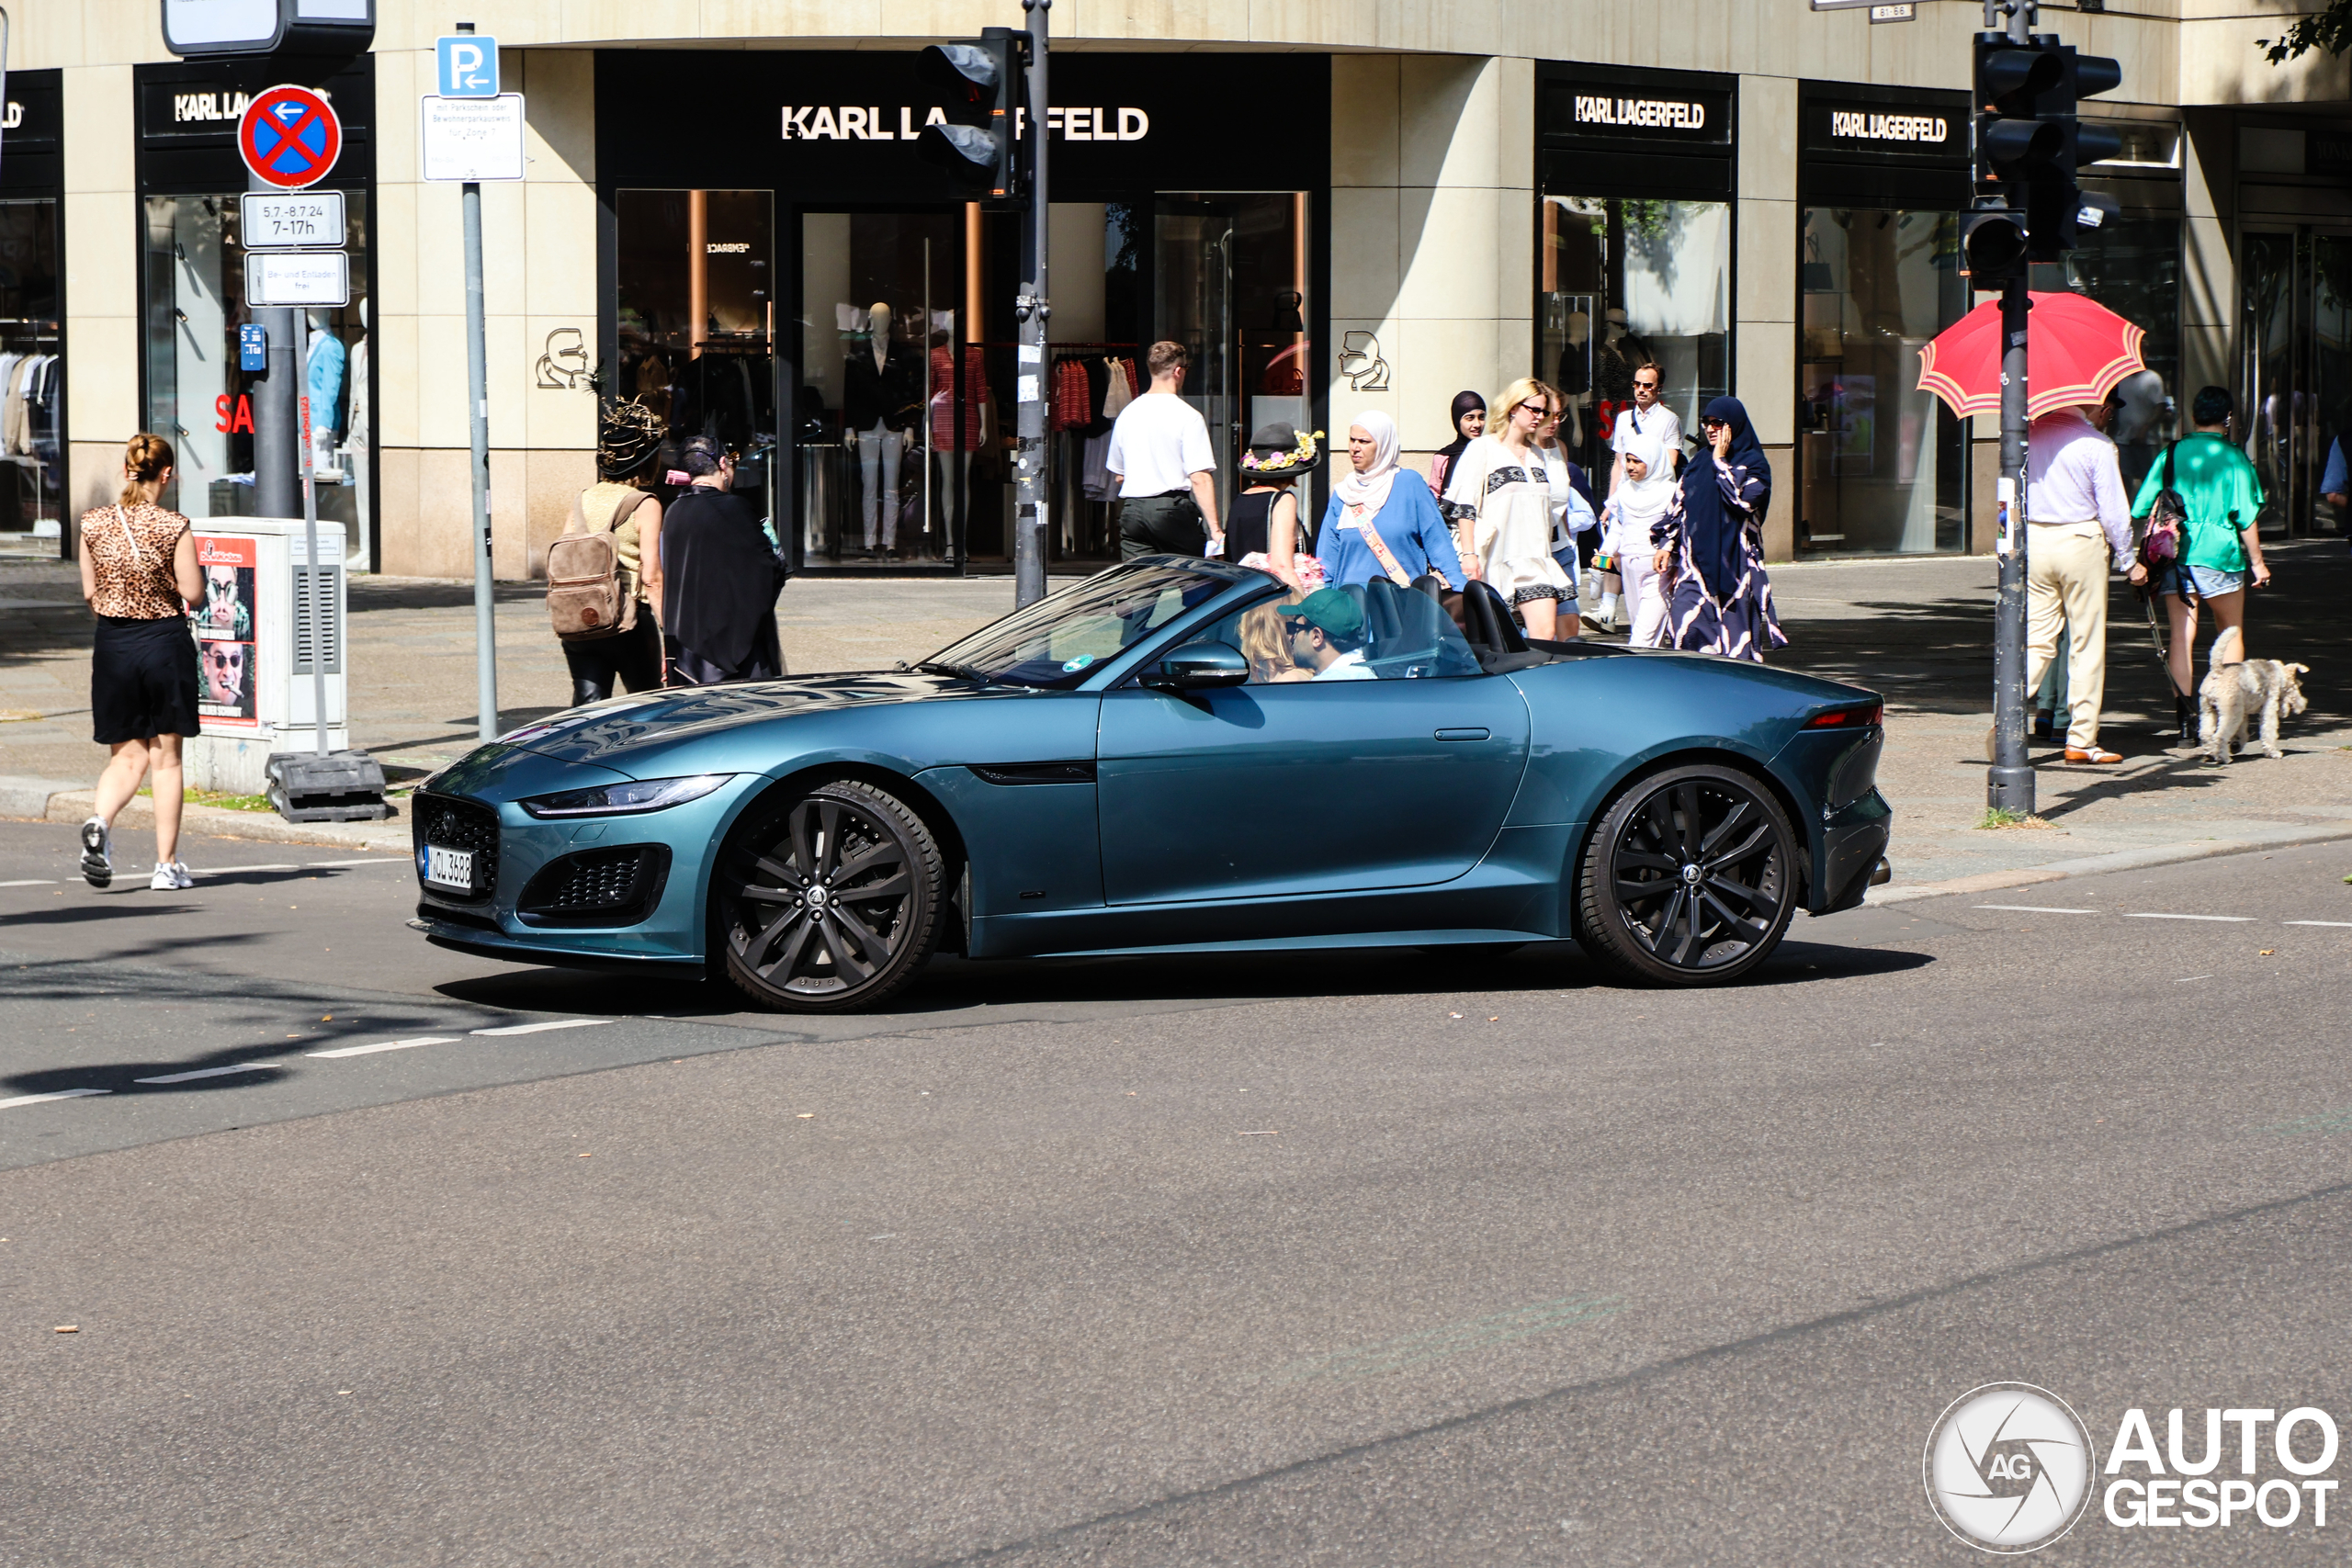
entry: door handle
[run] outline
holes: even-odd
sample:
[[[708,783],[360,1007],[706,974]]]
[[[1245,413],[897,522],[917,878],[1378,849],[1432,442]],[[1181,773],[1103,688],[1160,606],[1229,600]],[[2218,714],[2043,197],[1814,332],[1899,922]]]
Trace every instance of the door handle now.
[[[1484,740],[1491,738],[1489,729],[1483,728],[1453,728],[1436,729],[1433,736],[1439,741],[1466,741]]]

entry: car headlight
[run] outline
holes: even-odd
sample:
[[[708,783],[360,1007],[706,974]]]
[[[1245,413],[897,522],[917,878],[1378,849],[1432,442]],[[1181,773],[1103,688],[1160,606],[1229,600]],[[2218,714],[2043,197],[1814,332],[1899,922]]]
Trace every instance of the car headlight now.
[[[733,774],[718,773],[664,779],[625,782],[527,798],[519,802],[524,810],[534,818],[545,818],[653,812],[701,798],[729,781]]]

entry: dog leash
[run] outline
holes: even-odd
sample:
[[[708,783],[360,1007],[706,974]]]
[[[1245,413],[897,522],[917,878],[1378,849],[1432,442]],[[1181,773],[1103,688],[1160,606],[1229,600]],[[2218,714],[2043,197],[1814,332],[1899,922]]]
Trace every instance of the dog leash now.
[[[2180,688],[2171,671],[2167,644],[2158,623],[2154,605],[2154,594],[2142,586],[2135,591],[2143,604],[2155,657],[2165,672],[2166,682],[2184,700],[2195,700],[2193,694]]]

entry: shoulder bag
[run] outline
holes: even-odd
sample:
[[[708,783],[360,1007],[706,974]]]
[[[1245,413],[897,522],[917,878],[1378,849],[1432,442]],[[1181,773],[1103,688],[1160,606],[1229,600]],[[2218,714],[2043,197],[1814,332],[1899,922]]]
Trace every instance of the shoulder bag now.
[[[2186,557],[2188,511],[2184,499],[2175,488],[2175,458],[2177,442],[2168,445],[2164,458],[2163,483],[2153,501],[2139,549],[2140,560],[2153,571],[2179,564]]]

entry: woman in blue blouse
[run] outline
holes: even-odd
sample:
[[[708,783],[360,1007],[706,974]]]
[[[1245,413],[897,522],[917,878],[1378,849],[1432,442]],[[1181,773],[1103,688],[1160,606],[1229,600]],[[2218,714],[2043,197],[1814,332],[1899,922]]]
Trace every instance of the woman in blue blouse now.
[[[1317,554],[1330,586],[1362,585],[1383,575],[1404,586],[1434,570],[1455,591],[1464,586],[1459,554],[1427,483],[1418,473],[1398,468],[1399,439],[1392,420],[1376,411],[1360,414],[1349,431],[1349,453],[1353,470],[1336,483],[1320,528]]]

